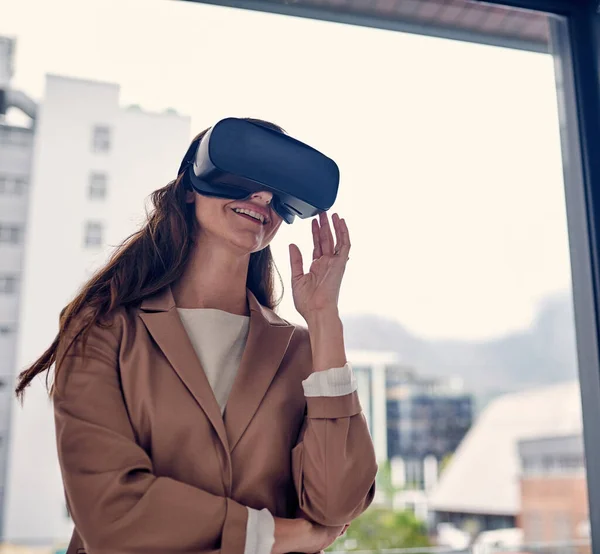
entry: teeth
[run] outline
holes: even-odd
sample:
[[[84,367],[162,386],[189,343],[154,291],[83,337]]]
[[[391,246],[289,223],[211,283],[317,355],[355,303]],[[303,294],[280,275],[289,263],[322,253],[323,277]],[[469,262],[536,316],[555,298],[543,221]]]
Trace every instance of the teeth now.
[[[263,215],[258,213],[251,210],[240,208],[234,208],[235,213],[240,213],[248,215],[258,220],[262,223],[264,223],[265,219]]]

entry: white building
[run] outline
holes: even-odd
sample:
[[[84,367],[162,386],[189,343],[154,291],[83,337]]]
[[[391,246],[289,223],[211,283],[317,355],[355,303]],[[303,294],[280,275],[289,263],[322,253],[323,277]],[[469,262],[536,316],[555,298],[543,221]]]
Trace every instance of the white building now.
[[[415,397],[427,397],[445,399],[465,396],[462,382],[454,378],[426,378],[418,374],[414,369],[402,364],[398,355],[393,352],[361,350],[350,350],[347,354],[356,375],[359,397],[374,445],[376,457],[381,469],[384,463],[389,461],[391,484],[397,491],[390,500],[386,496],[381,486],[377,489],[375,502],[391,504],[395,509],[412,511],[422,521],[429,521],[429,498],[431,491],[437,485],[439,465],[437,458],[431,454],[418,458],[398,454],[398,443],[394,444],[394,432],[399,423],[397,405],[403,406],[402,412],[404,419],[400,424],[404,428],[410,428],[421,424],[414,414],[410,414],[411,404]],[[422,428],[422,434],[426,435],[428,430]]]
[[[388,368],[397,367],[399,363],[397,354],[392,352],[361,350],[352,350],[347,353],[347,358],[351,362],[357,380],[358,394],[374,445],[377,462],[382,462],[388,460],[387,431],[387,407],[386,372]]]
[[[29,196],[29,189],[36,107],[34,102],[23,93],[10,87],[14,71],[13,60],[15,43],[13,39],[0,36],[0,537],[2,533],[1,523],[3,518],[10,424],[10,409],[12,402],[12,385],[14,377],[20,295],[19,282],[23,267]]]
[[[47,349],[57,333],[59,312],[72,298],[91,272],[105,261],[112,248],[137,229],[144,219],[147,196],[173,179],[190,140],[190,120],[171,112],[149,113],[136,108],[124,108],[119,105],[119,89],[117,85],[48,75],[36,127],[24,273],[19,284],[22,298],[16,364],[17,371],[26,367]],[[27,391],[24,409],[14,404],[12,412],[9,474],[4,523],[4,539],[13,542],[48,544],[67,540],[73,527],[66,511],[56,452],[53,415],[43,381],[39,380]]]

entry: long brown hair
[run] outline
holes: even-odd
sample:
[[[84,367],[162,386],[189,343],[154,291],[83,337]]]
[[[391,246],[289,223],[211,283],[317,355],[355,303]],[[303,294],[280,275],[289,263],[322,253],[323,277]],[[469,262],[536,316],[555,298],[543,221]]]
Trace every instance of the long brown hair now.
[[[182,274],[194,241],[197,225],[193,203],[186,203],[186,190],[183,171],[175,180],[151,194],[152,210],[142,228],[128,237],[117,247],[106,265],[98,270],[81,288],[74,299],[60,311],[59,330],[52,344],[31,366],[20,373],[15,393],[22,401],[25,389],[37,375],[47,372],[46,379],[47,386],[51,367],[57,360],[57,351],[60,342],[74,318],[85,308],[88,316],[71,343],[80,336],[85,341],[85,336],[94,324],[98,323],[118,308],[133,306],[178,279]],[[247,282],[247,286],[262,305],[274,309],[279,301],[275,295],[275,273],[280,278],[269,247],[250,255]],[[249,121],[283,132],[282,128],[272,123],[257,119],[245,118]],[[191,144],[199,142],[209,129],[206,129],[194,138]]]

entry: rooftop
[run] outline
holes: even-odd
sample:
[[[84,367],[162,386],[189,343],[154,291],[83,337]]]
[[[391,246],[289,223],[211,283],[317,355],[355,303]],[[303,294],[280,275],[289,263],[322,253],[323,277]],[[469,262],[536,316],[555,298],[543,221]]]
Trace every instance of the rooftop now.
[[[475,514],[504,515],[516,515],[520,509],[520,496],[519,487],[520,465],[518,447],[519,441],[552,435],[580,434],[582,430],[582,421],[579,383],[575,381],[506,395],[495,400],[486,408],[462,442],[433,492],[430,505],[433,511]]]

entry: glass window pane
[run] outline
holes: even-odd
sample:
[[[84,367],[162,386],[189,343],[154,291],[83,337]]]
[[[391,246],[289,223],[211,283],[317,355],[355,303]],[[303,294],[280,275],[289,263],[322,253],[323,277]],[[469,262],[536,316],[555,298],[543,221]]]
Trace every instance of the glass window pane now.
[[[89,179],[89,198],[93,200],[96,199],[104,199],[106,195],[107,191],[107,176],[105,173],[91,172]]]
[[[107,152],[110,148],[110,129],[106,126],[98,125],[93,128],[93,139],[92,148],[93,152]]]
[[[84,243],[86,247],[98,247],[102,245],[102,237],[103,227],[102,223],[98,222],[86,222],[85,231]]]
[[[482,552],[489,546],[501,551],[530,552],[540,540],[549,551],[591,552],[565,200],[564,157],[560,140],[568,121],[559,107],[557,92],[564,83],[551,54],[551,25],[547,15],[464,1],[423,0],[419,1],[321,0],[322,8],[384,19],[391,31],[191,3],[128,1],[109,10],[101,0],[86,1],[85,13],[64,0],[35,4],[38,21],[49,21],[61,9],[85,22],[90,9],[95,21],[82,27],[59,21],[51,26],[36,26],[20,1],[10,0],[0,30],[23,45],[16,74],[13,42],[0,42],[0,76],[45,108],[38,112],[25,102],[0,124],[0,244],[15,237],[6,215],[21,210],[20,236],[27,232],[28,248],[22,307],[2,296],[0,321],[17,321],[13,314],[29,314],[1,342],[12,361],[17,338],[24,345],[10,371],[11,376],[48,346],[37,337],[54,337],[58,313],[122,241],[141,227],[149,194],[172,181],[191,138],[223,117],[242,114],[271,120],[334,159],[341,169],[340,191],[334,209],[347,219],[353,245],[340,296],[348,358],[354,367],[360,399],[380,466],[374,503],[331,548],[346,551],[416,548]],[[39,438],[53,435],[50,405],[27,406],[46,427],[27,425],[29,417],[15,413],[12,469],[0,486],[14,491],[0,507],[3,537],[23,544],[66,543],[73,523],[66,517],[59,477],[22,470],[26,460],[55,460],[52,444]],[[280,228],[271,248],[286,287],[279,315],[303,325],[293,306],[287,245],[292,242],[302,249],[307,270],[313,247],[309,222],[300,220]],[[0,268],[0,292],[16,291],[22,261]],[[25,502],[25,491],[33,491],[39,502]]]

